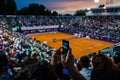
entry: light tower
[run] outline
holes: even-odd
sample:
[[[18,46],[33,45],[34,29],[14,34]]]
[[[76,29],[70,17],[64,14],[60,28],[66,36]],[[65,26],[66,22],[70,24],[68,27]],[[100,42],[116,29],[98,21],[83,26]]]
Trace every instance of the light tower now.
[[[98,7],[99,4],[99,1],[101,0],[94,0],[94,1]]]

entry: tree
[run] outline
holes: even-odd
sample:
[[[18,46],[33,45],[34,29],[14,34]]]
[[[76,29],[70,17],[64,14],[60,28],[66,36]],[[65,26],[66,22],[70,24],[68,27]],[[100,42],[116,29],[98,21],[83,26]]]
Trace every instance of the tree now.
[[[73,16],[70,14],[66,14],[63,16]]]
[[[5,10],[6,14],[16,14],[17,10],[17,8],[16,4],[14,0],[7,0],[6,5],[6,12]]]
[[[77,10],[75,14],[75,16],[85,16],[85,10]]]
[[[30,4],[28,8],[30,16],[31,15],[36,15],[40,14],[39,5],[40,4],[32,3],[34,4]]]
[[[5,14],[5,0],[0,0],[0,14]]]
[[[15,14],[17,10],[16,4],[14,0],[0,0],[0,14]]]
[[[44,15],[51,15],[51,11],[47,9],[44,13]]]
[[[40,15],[44,15],[45,13],[45,9],[47,11],[45,6],[44,5],[40,5],[39,7]],[[48,10],[48,12],[49,12],[49,11]]]
[[[58,14],[58,12],[54,11],[52,12],[52,16],[57,16]]]
[[[59,16],[63,16],[63,14],[59,14]]]
[[[20,11],[19,10],[17,14],[26,15],[30,14],[29,13],[29,11],[28,7],[26,7],[22,8]]]
[[[18,14],[22,14],[33,15],[51,15],[51,11],[47,9],[46,8],[44,5],[41,5],[34,3],[30,4],[28,5],[30,6],[22,8],[19,12],[18,10]]]

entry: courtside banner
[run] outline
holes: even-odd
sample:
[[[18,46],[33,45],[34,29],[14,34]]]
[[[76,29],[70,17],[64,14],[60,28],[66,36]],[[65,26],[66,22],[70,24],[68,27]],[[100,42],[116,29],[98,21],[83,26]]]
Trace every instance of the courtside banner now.
[[[20,31],[20,33],[27,34],[39,33],[52,32],[58,32],[59,30],[59,28],[50,28],[46,29],[40,29],[28,30],[24,30]]]

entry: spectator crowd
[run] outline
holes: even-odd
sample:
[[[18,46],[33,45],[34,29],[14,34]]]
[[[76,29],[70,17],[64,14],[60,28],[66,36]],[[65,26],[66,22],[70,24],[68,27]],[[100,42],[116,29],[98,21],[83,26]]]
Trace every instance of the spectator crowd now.
[[[64,21],[64,19],[61,20],[63,20],[62,24],[63,22],[62,26],[64,27],[61,29],[61,31],[73,34],[76,33],[80,33],[83,35],[81,36],[86,36],[88,35],[92,38],[100,39],[108,41],[117,42],[119,42],[120,40],[120,17],[112,17],[108,16],[110,17],[100,16],[99,17],[95,16],[95,17],[71,17],[71,19],[67,18],[66,20],[68,21]],[[66,26],[66,23],[70,23],[68,24]],[[67,20],[68,19],[70,20]]]
[[[93,56],[89,57],[85,55],[86,56],[81,56],[80,59],[75,59],[73,55],[72,54],[72,49],[70,48],[65,56],[64,54],[61,47],[60,48],[56,50],[53,48],[35,39],[21,33],[13,32],[11,32],[6,29],[7,22],[4,17],[1,17],[0,22],[1,27],[0,28],[0,80],[72,80],[119,80],[120,78],[120,55],[119,51],[116,55],[109,57],[105,55],[99,53]],[[36,25],[34,26],[42,25],[40,26],[47,25],[54,25],[59,24],[61,27],[61,31],[71,33],[77,33],[81,32],[84,36],[89,35],[94,38],[95,37],[102,37],[115,38],[119,38],[119,31],[120,23],[119,19],[114,18],[110,17],[107,18],[103,17],[104,18],[96,17],[77,17],[73,16],[67,17],[58,17],[60,16],[52,17],[45,17],[41,16],[37,17],[33,16],[24,17],[26,16],[21,16],[16,18],[20,21],[21,25],[24,26],[31,26]],[[17,23],[14,18],[15,17],[11,17],[9,18],[13,26],[17,25]],[[41,18],[39,19],[36,18]]]
[[[113,42],[119,42],[120,40],[120,18],[118,15],[117,17],[113,16],[98,16],[88,17],[82,16],[84,17],[74,16],[36,16],[28,15],[24,16],[20,15],[22,16],[0,16],[0,22],[1,20],[0,24],[1,26],[6,27],[8,28],[11,23],[12,27],[20,26],[29,27],[37,26],[39,27],[44,26],[59,25],[60,27],[60,31],[73,34],[75,33],[79,33],[83,36],[85,36],[89,35],[91,38],[100,39]]]

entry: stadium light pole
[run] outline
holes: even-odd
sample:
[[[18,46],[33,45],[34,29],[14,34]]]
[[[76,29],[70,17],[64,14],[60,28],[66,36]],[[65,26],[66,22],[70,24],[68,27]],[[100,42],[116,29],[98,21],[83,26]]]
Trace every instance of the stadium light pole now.
[[[94,0],[94,1],[97,5],[98,7],[98,5],[100,1],[101,0]]]

